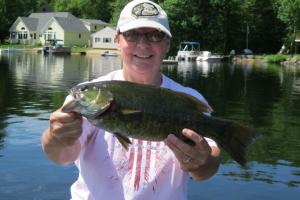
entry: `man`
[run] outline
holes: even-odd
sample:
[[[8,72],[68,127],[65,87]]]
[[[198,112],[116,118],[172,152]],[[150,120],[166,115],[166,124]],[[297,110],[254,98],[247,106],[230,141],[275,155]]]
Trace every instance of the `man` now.
[[[71,186],[72,199],[164,199],[187,199],[187,181],[190,176],[200,180],[209,178],[217,171],[219,164],[220,150],[212,139],[204,138],[187,127],[181,132],[187,137],[194,141],[195,145],[191,146],[181,141],[171,134],[162,142],[145,141],[133,139],[128,151],[125,150],[111,133],[93,126],[84,118],[73,113],[63,113],[60,109],[50,115],[50,126],[44,133],[42,137],[43,149],[50,159],[59,164],[70,164],[74,162],[78,168],[79,172],[78,180]],[[155,85],[190,94],[201,100],[206,102],[202,95],[193,89],[184,87],[160,73],[160,67],[163,59],[169,49],[171,35],[167,16],[160,6],[148,0],[134,0],[127,4],[121,12],[117,27],[116,41],[122,57],[122,70],[115,71],[93,81],[110,80],[123,80],[145,84]]]

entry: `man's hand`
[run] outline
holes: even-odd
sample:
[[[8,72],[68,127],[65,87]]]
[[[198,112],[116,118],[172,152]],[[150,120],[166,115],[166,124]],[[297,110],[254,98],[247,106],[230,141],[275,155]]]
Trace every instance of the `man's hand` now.
[[[56,110],[58,111],[53,112],[50,116],[50,124],[49,128],[44,131],[42,138],[42,145],[44,151],[51,160],[59,164],[69,164],[73,162],[77,157],[79,153],[81,148],[80,143],[78,139],[82,132],[82,117],[75,113],[66,113],[61,111],[61,109]]]
[[[50,131],[50,135],[53,137],[64,146],[69,146],[74,145],[77,140],[80,136],[82,131],[82,117],[79,115],[75,113],[67,113],[63,112],[59,109],[51,114],[50,117],[50,125],[49,129]]]
[[[174,153],[180,164],[182,170],[185,171],[190,172],[193,178],[198,179],[204,179],[208,178],[214,174],[217,170],[220,162],[220,149],[217,147],[210,147],[206,140],[202,136],[195,132],[189,129],[183,129],[182,134],[186,137],[193,141],[196,144],[192,146],[187,144],[181,140],[176,137],[175,135],[171,134],[165,139],[165,143]]]

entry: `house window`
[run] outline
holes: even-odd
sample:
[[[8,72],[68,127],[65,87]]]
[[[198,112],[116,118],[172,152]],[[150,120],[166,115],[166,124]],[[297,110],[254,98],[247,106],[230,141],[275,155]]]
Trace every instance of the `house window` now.
[[[79,38],[81,38],[81,34],[79,34]]]
[[[95,43],[100,43],[101,42],[101,38],[97,37],[95,37]]]
[[[21,30],[25,30],[25,27],[22,27]]]
[[[18,33],[18,39],[27,39],[28,37],[28,32],[26,31],[21,31],[19,32]]]
[[[111,38],[103,38],[103,43],[111,43],[112,39],[111,41]]]
[[[34,33],[34,39],[36,39],[36,33]]]
[[[45,39],[48,40],[56,39],[56,32],[51,31],[47,31],[45,34]]]
[[[12,32],[11,35],[11,39],[15,39],[16,37],[16,32]]]
[[[97,27],[97,26],[95,25],[94,27],[96,31]]]
[[[50,26],[48,29],[49,30],[53,30]]]

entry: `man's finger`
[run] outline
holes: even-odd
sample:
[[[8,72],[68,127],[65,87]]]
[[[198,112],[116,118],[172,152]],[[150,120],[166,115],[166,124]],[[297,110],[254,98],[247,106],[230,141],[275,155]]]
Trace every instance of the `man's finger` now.
[[[203,137],[199,134],[192,130],[188,129],[183,129],[182,133],[183,133],[184,136],[190,139],[194,142],[195,142],[196,145],[195,145],[198,150],[206,150],[209,146],[205,138]]]

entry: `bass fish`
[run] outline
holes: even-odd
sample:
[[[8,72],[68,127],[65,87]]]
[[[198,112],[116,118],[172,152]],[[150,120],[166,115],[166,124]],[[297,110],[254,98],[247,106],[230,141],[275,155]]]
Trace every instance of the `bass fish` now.
[[[108,131],[114,134],[123,146],[127,149],[131,142],[128,137],[144,140],[157,141],[162,141],[171,133],[187,143],[193,142],[182,135],[182,130],[185,128],[191,129],[203,136],[214,139],[233,159],[241,165],[246,165],[246,155],[248,147],[256,137],[256,131],[232,121],[214,117],[206,114],[212,112],[212,108],[205,103],[190,95],[180,92],[176,92],[172,90],[155,86],[140,84],[124,81],[102,81],[79,84],[70,90],[70,96],[73,98],[61,108],[63,112],[76,112],[85,117],[89,120],[91,124]]]

